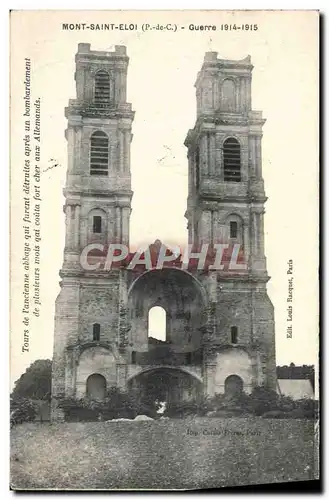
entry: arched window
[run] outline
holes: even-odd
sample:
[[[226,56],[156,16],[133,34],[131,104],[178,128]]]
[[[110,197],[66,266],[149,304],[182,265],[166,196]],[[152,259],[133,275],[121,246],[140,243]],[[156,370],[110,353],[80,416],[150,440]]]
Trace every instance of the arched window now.
[[[155,306],[149,310],[148,321],[148,337],[162,341],[166,341],[166,312],[163,308],[159,306]]]
[[[232,397],[235,397],[240,396],[243,390],[243,382],[241,378],[239,376],[235,375],[229,375],[225,380],[225,394]]]
[[[131,356],[131,362],[132,364],[136,364],[136,351],[132,351]]]
[[[100,176],[108,176],[109,149],[109,143],[108,136],[102,131],[97,131],[92,134],[90,141],[90,174]]]
[[[102,231],[102,217],[100,216],[93,216],[93,233],[101,233]]]
[[[238,342],[238,328],[236,326],[232,326],[231,329],[231,343],[233,344],[237,344]]]
[[[111,99],[111,83],[109,74],[105,71],[98,71],[95,76],[95,80],[94,99],[95,104],[108,105]]]
[[[93,341],[99,341],[100,339],[100,324],[96,323],[94,324],[93,325]]]
[[[234,138],[228,138],[224,143],[223,148],[224,170],[224,181],[235,182],[241,182],[241,156],[240,145],[238,141]]]
[[[100,401],[104,400],[104,399],[106,395],[106,380],[102,375],[98,374],[93,374],[88,377],[86,385],[86,392],[88,397],[94,400]]]
[[[222,89],[221,110],[225,112],[235,112],[236,108],[235,84],[231,79],[230,79],[225,79],[222,85]]]

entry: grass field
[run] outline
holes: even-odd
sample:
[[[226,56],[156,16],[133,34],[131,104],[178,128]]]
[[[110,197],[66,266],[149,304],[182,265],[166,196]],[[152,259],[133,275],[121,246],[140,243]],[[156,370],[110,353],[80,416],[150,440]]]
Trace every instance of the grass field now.
[[[223,419],[198,418],[193,420],[181,420],[134,422],[111,422],[47,424],[27,424],[19,425],[11,431],[11,488],[16,489],[150,489],[192,489],[314,479],[314,455],[313,422],[309,420],[271,420],[258,418],[246,419],[239,418]]]

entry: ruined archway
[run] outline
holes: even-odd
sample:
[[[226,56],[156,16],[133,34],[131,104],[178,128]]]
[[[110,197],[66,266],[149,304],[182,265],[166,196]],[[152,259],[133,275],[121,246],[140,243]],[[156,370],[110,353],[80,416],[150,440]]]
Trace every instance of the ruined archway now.
[[[200,282],[187,272],[174,268],[164,268],[159,270],[155,269],[145,272],[134,280],[129,290],[128,297],[129,319],[130,326],[129,339],[133,351],[137,351],[137,364],[140,353],[144,353],[156,349],[160,350],[167,347],[167,351],[183,358],[177,360],[177,364],[183,364],[186,357],[200,348],[202,331],[206,319],[205,314],[205,292]],[[155,307],[161,307],[166,313],[166,333],[165,340],[161,340],[148,336],[149,324],[149,311]],[[163,364],[164,354],[162,351],[160,364]],[[152,364],[154,360],[150,361],[144,364]],[[166,359],[165,365],[170,360]],[[170,353],[169,358],[173,358]]]
[[[153,402],[158,401],[169,403],[177,403],[183,401],[187,401],[196,400],[203,396],[203,384],[199,378],[184,370],[179,368],[162,366],[147,369],[132,377],[128,382],[128,390],[134,392],[141,400],[145,400],[152,404]]]

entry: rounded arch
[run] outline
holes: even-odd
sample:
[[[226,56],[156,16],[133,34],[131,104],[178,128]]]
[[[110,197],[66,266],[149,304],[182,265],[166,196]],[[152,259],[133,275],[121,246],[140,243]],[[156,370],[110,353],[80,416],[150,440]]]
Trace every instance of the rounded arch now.
[[[93,136],[96,137],[104,137],[108,139],[109,139],[109,135],[103,130],[101,130],[97,128],[96,128],[92,130],[89,135],[89,139],[90,141]]]
[[[208,301],[207,294],[205,289],[200,281],[192,274],[187,270],[178,268],[171,267],[173,268],[165,268],[161,270],[151,269],[153,270],[147,270],[142,273],[135,278],[130,285],[128,289],[128,297],[130,296],[133,291],[134,288],[141,279],[150,273],[155,272],[159,272],[167,270],[165,269],[170,269],[170,271],[181,273],[183,273],[191,279],[199,291],[200,294],[202,298],[203,304],[204,305],[206,305]]]
[[[241,395],[243,391],[243,381],[241,377],[235,374],[232,374],[226,378],[224,383],[225,389],[225,394],[229,396],[235,397]]]
[[[221,88],[221,110],[225,112],[235,112],[236,110],[236,86],[235,81],[231,78],[225,78],[222,83]]]
[[[105,399],[107,386],[105,377],[98,373],[93,373],[87,378],[86,383],[86,393],[87,397],[94,400],[101,401]]]
[[[153,372],[159,371],[163,370],[168,371],[175,373],[179,373],[180,372],[190,376],[200,383],[204,383],[202,377],[192,371],[188,370],[183,367],[179,367],[167,365],[155,365],[157,366],[153,366],[147,367],[132,375],[127,378],[127,383],[131,382],[134,378],[141,376],[139,375],[149,374]]]

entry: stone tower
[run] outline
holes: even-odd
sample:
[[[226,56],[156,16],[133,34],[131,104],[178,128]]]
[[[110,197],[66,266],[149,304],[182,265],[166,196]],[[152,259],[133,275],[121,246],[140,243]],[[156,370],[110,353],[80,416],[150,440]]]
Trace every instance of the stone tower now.
[[[189,131],[185,143],[188,149],[189,178],[187,212],[189,242],[198,248],[204,243],[214,244],[240,244],[245,264],[245,272],[235,272],[227,268],[222,271],[212,273],[217,275],[211,279],[217,283],[211,287],[205,283],[212,311],[214,327],[207,341],[207,367],[209,386],[208,393],[216,392],[219,366],[239,363],[241,372],[248,368],[247,355],[251,363],[251,385],[265,385],[275,390],[276,381],[274,318],[273,307],[265,290],[268,279],[264,249],[264,204],[266,199],[262,174],[262,159],[261,148],[263,119],[262,112],[252,110],[251,85],[253,67],[249,56],[241,60],[223,60],[217,57],[217,52],[207,52],[196,82],[197,117],[195,127]]]
[[[116,386],[120,368],[113,361],[113,349],[118,349],[120,321],[120,295],[124,287],[119,270],[112,273],[82,269],[80,263],[81,252],[91,243],[103,244],[117,242],[129,245],[129,224],[132,198],[130,164],[131,127],[134,116],[131,106],[126,100],[128,58],[125,46],[116,46],[114,52],[96,51],[90,50],[90,44],[80,43],[75,58],[76,99],[70,100],[65,112],[68,123],[66,134],[68,149],[68,160],[64,210],[66,217],[66,231],[63,266],[61,272],[61,290],[56,302],[52,387],[53,407],[53,417],[60,413],[57,407],[57,400],[66,396],[82,397],[85,393],[85,374],[93,363],[97,372],[105,370],[109,380]],[[109,345],[115,346],[110,352]]]
[[[148,248],[151,268],[140,262],[136,267],[131,266],[136,254],[131,254],[117,266],[108,268],[91,249],[105,255],[109,244],[129,245],[129,223],[132,199],[130,165],[131,130],[134,113],[126,100],[128,58],[125,47],[117,46],[113,52],[92,51],[89,44],[79,44],[76,56],[76,99],[70,100],[66,112],[67,121],[68,163],[65,194],[66,233],[60,292],[56,302],[52,389],[52,416],[54,420],[64,418],[59,403],[63,398],[84,398],[103,399],[109,387],[146,392],[159,386],[158,396],[167,401],[176,401],[227,392],[250,392],[258,384],[274,389],[276,385],[274,314],[266,289],[268,279],[264,249],[264,204],[266,200],[262,176],[261,145],[263,120],[261,112],[251,110],[251,57],[239,61],[220,60],[214,52],[207,53],[196,81],[197,117],[194,129],[189,131],[185,141],[188,151],[188,192],[187,211],[189,243],[196,249],[206,244],[213,250],[218,245],[227,245],[228,264],[218,268],[185,267],[182,256],[174,255],[175,264],[159,268],[155,260],[164,248],[159,240]],[[150,327],[150,313],[155,307],[163,311],[165,340],[154,337]],[[239,248],[234,269],[229,253],[232,248]],[[82,254],[90,259],[82,263]]]

